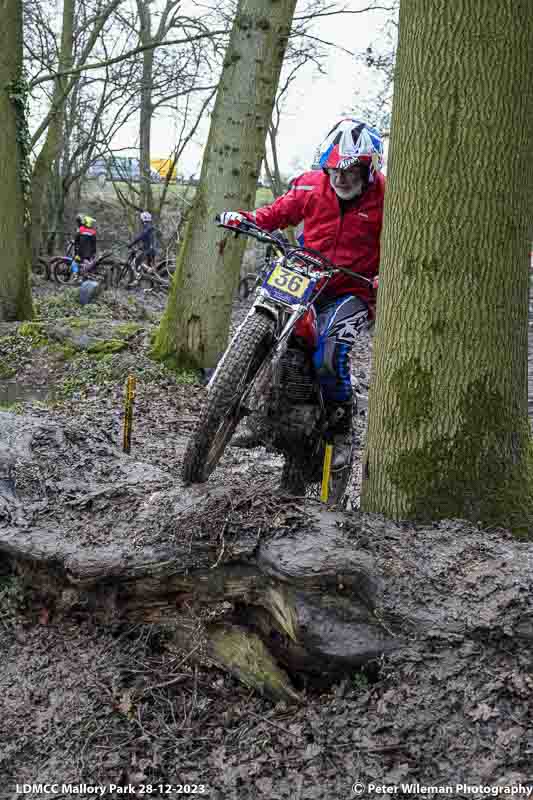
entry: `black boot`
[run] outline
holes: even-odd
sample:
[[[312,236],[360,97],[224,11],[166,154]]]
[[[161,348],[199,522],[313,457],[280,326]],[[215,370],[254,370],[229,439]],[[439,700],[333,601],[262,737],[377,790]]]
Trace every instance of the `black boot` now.
[[[339,470],[349,466],[351,462],[352,452],[352,422],[353,404],[351,400],[346,402],[328,403],[328,415],[330,422],[327,435],[331,438],[333,445],[332,463],[331,468],[334,470]]]

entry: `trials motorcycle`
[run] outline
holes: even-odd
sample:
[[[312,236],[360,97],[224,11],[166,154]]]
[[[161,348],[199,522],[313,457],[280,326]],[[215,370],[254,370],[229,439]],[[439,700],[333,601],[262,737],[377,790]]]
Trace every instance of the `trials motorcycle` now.
[[[317,251],[304,247],[295,247],[282,237],[268,233],[245,219],[238,228],[220,225],[236,235],[245,235],[271,246],[271,257],[258,278],[255,300],[244,320],[237,330],[212,375],[198,424],[188,443],[183,461],[182,476],[185,484],[205,482],[216,467],[241,420],[249,416],[261,433],[261,440],[266,446],[283,454],[285,459],[281,480],[283,490],[293,494],[321,495],[331,505],[342,503],[351,473],[352,459],[340,469],[330,469],[333,420],[328,416],[312,357],[318,343],[317,313],[314,304],[334,275],[342,271],[373,287],[375,282],[362,275],[336,266]]]

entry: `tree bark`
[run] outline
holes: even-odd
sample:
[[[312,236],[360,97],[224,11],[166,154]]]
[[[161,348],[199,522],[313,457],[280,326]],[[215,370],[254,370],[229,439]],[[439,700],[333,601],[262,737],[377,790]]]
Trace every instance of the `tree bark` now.
[[[213,367],[226,346],[233,293],[238,278],[244,243],[222,233],[214,224],[214,216],[223,209],[252,208],[279,76],[295,6],[295,0],[241,0],[235,18],[218,91],[198,189],[178,261],[170,298],[156,338],[155,353],[159,358],[194,367]]]
[[[27,197],[25,197],[24,172],[28,169],[27,156],[22,140],[27,132],[25,125],[24,90],[22,86],[22,3],[18,0],[0,0],[0,103],[0,118],[2,122],[2,131],[0,137],[0,321],[7,321],[29,319],[32,315],[27,224],[28,220]]]
[[[495,5],[476,0],[428,4],[421,0],[407,0],[401,3],[398,53],[389,162],[389,180],[382,240],[382,267],[374,352],[374,375],[369,398],[369,425],[361,507],[395,518],[440,518],[457,516],[506,524],[519,529],[531,521],[527,392],[528,253],[530,240],[533,187],[532,93],[533,47],[533,18],[528,0],[503,0]]]

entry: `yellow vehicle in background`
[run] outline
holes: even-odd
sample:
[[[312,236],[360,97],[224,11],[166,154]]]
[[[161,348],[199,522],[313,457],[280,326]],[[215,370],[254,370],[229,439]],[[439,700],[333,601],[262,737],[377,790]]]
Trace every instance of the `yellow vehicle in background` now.
[[[167,176],[171,171],[170,180],[175,181],[177,172],[176,170],[176,166],[172,167],[173,162],[171,158],[167,158],[165,159],[154,159],[150,161],[151,167],[157,171],[163,180],[167,180]]]

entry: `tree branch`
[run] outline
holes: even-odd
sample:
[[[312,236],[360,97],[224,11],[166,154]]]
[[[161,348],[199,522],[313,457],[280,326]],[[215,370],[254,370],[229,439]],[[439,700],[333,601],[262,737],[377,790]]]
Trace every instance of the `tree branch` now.
[[[390,6],[370,6],[363,9],[356,10],[344,9],[333,11],[329,11],[313,13],[307,15],[297,16],[294,17],[294,22],[299,21],[313,19],[320,17],[324,17],[343,14],[361,14],[370,11],[381,10],[390,12],[396,10],[396,7]]]
[[[30,90],[43,83],[68,75],[74,76],[86,71],[103,68],[123,61],[147,50],[174,45],[185,44],[203,39],[227,34],[227,30],[223,29],[199,34],[182,39],[163,41],[153,41],[146,45],[142,45],[114,58],[99,62],[94,62],[90,64],[85,64],[69,71],[51,73],[36,80],[30,85]]]

